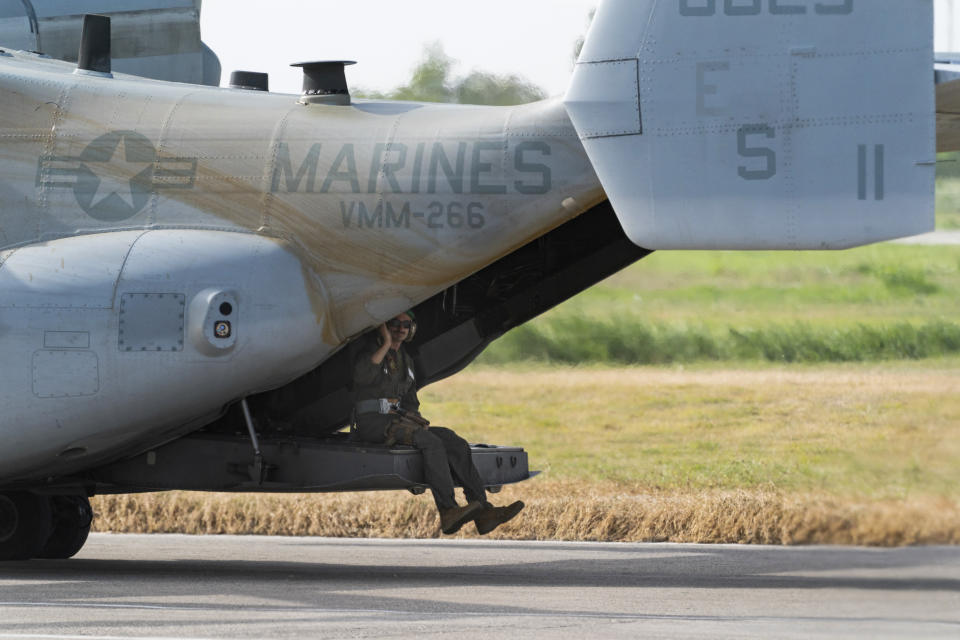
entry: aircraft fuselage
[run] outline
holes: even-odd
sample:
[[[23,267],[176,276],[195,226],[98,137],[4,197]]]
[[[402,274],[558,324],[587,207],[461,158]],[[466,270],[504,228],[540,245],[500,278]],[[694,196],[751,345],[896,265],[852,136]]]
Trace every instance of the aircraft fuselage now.
[[[343,107],[300,104],[297,97],[122,78],[76,76],[72,66],[23,53],[0,58],[0,151],[4,205],[0,215],[0,341],[5,357],[1,385],[5,410],[1,418],[0,481],[68,473],[139,451],[202,426],[238,398],[284,384],[314,367],[356,335],[448,287],[603,200],[603,191],[559,100],[509,108],[365,102]]]

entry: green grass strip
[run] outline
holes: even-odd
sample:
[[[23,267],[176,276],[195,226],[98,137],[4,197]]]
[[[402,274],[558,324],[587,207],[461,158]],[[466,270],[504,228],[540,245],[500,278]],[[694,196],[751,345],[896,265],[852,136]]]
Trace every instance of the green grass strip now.
[[[876,325],[860,324],[843,327],[814,326],[800,323],[739,329],[733,328],[720,329],[701,325],[674,326],[644,322],[633,318],[617,318],[602,320],[579,317],[557,317],[523,325],[494,343],[481,357],[479,362],[490,364],[530,361],[564,364],[615,364],[624,365],[686,363],[702,361],[763,361],[796,363],[849,362],[922,359],[960,353],[960,325],[943,320],[931,321],[921,324],[903,322]]]

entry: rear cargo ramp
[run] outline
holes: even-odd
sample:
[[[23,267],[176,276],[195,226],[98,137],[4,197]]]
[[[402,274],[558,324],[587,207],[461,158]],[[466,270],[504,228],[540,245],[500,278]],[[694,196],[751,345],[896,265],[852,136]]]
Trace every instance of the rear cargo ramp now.
[[[250,441],[241,435],[197,433],[132,458],[97,469],[92,473],[97,493],[125,493],[137,491],[182,490],[244,492],[332,492],[405,489],[418,493],[426,488],[420,451],[412,447],[375,445],[356,442],[341,434],[326,438],[261,438],[259,443],[266,469],[262,479],[252,470],[253,454]],[[495,490],[504,485],[523,481],[537,474],[529,471],[527,454],[522,448],[471,444],[473,460],[486,487]]]

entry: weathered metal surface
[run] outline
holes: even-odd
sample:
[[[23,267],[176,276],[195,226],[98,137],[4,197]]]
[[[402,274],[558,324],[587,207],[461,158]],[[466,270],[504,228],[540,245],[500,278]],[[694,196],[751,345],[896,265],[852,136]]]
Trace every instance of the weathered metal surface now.
[[[219,84],[220,66],[216,57],[201,41],[199,20],[200,2],[184,0],[0,0],[0,47],[36,51],[61,60],[77,62],[80,45],[81,25],[85,14],[106,15],[112,19],[112,62],[115,70],[150,78],[215,86]]]

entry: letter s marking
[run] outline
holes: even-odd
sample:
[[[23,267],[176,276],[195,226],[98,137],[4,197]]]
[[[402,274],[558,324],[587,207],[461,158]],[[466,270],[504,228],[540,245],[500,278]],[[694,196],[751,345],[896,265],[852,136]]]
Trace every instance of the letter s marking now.
[[[765,124],[745,125],[738,130],[738,151],[740,156],[746,158],[766,158],[766,168],[761,170],[751,170],[741,165],[738,169],[738,174],[742,179],[750,181],[767,180],[775,176],[777,172],[776,159],[776,153],[773,149],[766,147],[749,147],[747,138],[751,135],[763,135],[769,139],[776,139],[776,130]]]

